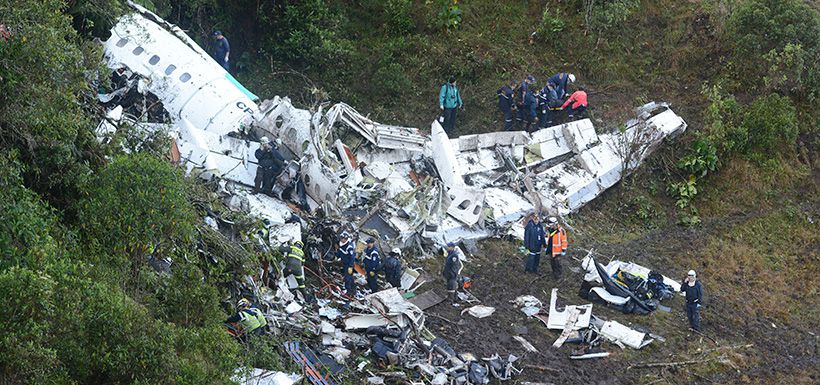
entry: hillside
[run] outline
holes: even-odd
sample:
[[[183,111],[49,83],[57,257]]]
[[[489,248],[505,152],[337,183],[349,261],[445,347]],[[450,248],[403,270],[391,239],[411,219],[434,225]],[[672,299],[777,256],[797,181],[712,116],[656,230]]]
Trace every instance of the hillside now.
[[[548,367],[546,371],[528,369],[511,383],[532,382],[617,384],[684,383],[818,383],[817,329],[820,324],[820,230],[819,167],[820,11],[816,3],[797,0],[645,1],[635,0],[460,1],[454,0],[307,0],[303,1],[145,0],[144,4],[206,46],[212,30],[220,29],[230,39],[235,77],[258,96],[289,96],[298,107],[313,108],[342,100],[379,122],[428,129],[438,114],[437,91],[448,76],[456,75],[466,105],[458,120],[460,133],[485,133],[503,129],[495,91],[507,82],[534,74],[539,90],[554,72],[572,72],[589,92],[590,116],[600,133],[618,130],[637,106],[650,101],[667,101],[690,125],[685,135],[662,147],[639,170],[567,219],[571,241],[563,278],[555,281],[542,260],[542,276],[525,277],[527,285],[510,285],[522,279],[523,262],[518,243],[499,239],[483,241],[465,270],[474,281],[473,293],[498,311],[487,319],[476,319],[444,304],[431,308],[428,327],[458,349],[478,355],[521,353],[520,343],[511,339],[521,325],[540,353],[523,356],[528,364]],[[225,332],[223,321],[232,311],[230,299],[242,294],[236,283],[259,268],[253,244],[247,235],[258,223],[222,205],[217,186],[187,177],[167,160],[167,140],[130,133],[117,141],[138,151],[124,152],[122,146],[99,144],[93,131],[104,114],[96,93],[111,73],[101,62],[102,48],[96,43],[128,8],[118,0],[5,0],[0,7],[0,163],[0,384],[228,383],[238,366],[295,371],[282,351],[280,335],[240,345]],[[577,263],[592,249],[604,260],[614,256],[656,268],[678,280],[690,269],[697,270],[707,292],[702,335],[687,332],[682,298],[672,300],[670,313],[657,311],[645,317],[596,306],[596,313],[666,337],[641,350],[614,350],[610,358],[579,362],[550,347],[557,335],[508,304],[518,295],[532,294],[547,302],[551,288],[559,287],[563,304],[587,303],[576,295],[584,274]],[[214,213],[242,230],[228,237],[201,222]],[[171,273],[159,273],[148,263],[146,256],[174,260]],[[440,272],[440,260],[414,260],[429,272]],[[629,365],[698,361],[692,364],[626,369]],[[345,383],[364,383],[354,371]],[[445,285],[437,273],[431,287]]]

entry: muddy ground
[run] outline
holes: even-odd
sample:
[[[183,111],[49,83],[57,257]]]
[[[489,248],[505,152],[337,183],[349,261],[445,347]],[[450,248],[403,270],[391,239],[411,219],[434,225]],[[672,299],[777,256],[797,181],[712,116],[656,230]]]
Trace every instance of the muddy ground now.
[[[548,330],[539,320],[529,319],[509,302],[520,295],[534,294],[548,307],[551,288],[559,288],[559,304],[586,304],[577,294],[583,275],[578,261],[586,255],[585,249],[594,249],[604,264],[612,254],[658,270],[679,280],[689,267],[677,265],[675,256],[696,251],[705,231],[720,231],[734,221],[748,221],[754,214],[731,217],[726,222],[706,223],[695,231],[675,227],[655,231],[624,244],[600,243],[579,234],[563,261],[564,273],[561,279],[553,279],[548,261],[543,260],[538,275],[524,273],[524,255],[518,254],[516,245],[507,241],[491,240],[479,244],[479,252],[465,265],[465,274],[473,279],[471,291],[484,305],[496,307],[496,312],[487,318],[477,319],[461,312],[465,307],[453,307],[448,300],[428,310],[427,326],[435,333],[445,338],[460,352],[469,352],[481,357],[512,354],[522,357],[519,367],[538,366],[548,370],[528,368],[511,383],[538,382],[561,384],[637,384],[659,383],[674,384],[699,383],[777,383],[780,375],[787,374],[793,383],[818,383],[818,363],[816,330],[758,316],[750,316],[738,310],[739,303],[721,296],[718,276],[704,283],[708,304],[703,313],[703,335],[695,335],[687,330],[682,298],[677,297],[662,304],[671,307],[671,312],[656,311],[648,315],[624,314],[597,304],[593,308],[593,314],[663,336],[666,342],[656,341],[639,351],[604,343],[603,348],[614,354],[607,358],[582,361],[570,361],[569,354],[578,346],[569,344],[557,349],[550,347],[560,332]],[[672,367],[626,369],[631,365],[643,363],[691,361],[710,360],[702,363]],[[511,338],[519,333],[538,349],[539,353],[527,353],[520,343]],[[443,281],[438,280],[426,287],[442,290]]]

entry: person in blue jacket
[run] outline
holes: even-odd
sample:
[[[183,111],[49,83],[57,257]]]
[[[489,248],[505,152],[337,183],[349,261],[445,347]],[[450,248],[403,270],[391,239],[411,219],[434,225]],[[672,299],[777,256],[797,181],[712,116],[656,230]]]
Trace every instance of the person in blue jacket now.
[[[551,83],[544,86],[539,94],[538,101],[538,108],[539,115],[538,120],[539,124],[539,128],[545,128],[550,126],[553,121],[553,113],[552,108],[556,108],[561,106],[561,102],[554,87]]]
[[[368,286],[372,293],[379,291],[378,278],[377,274],[381,267],[381,261],[378,248],[375,245],[375,238],[368,238],[366,242],[367,245],[363,252],[363,263],[367,276],[366,278]]]
[[[456,294],[459,276],[463,267],[458,252],[457,253],[455,243],[449,242],[446,249],[447,251],[445,263],[442,272],[442,274],[447,283],[447,291],[451,299],[453,306],[459,306],[457,302],[457,294]]]
[[[514,93],[513,88],[516,85],[514,80],[507,85],[502,86],[497,92],[498,98],[498,106],[503,115],[504,123],[504,131],[510,131],[513,126],[513,97]]]
[[[540,262],[540,257],[542,249],[545,244],[545,235],[543,226],[536,213],[532,213],[525,227],[524,240],[524,246],[529,252],[524,272],[537,273]]]
[[[214,31],[212,35],[214,40],[213,47],[212,56],[217,62],[221,66],[227,71],[230,71],[229,59],[230,53],[230,45],[228,41],[224,36],[221,31]]]
[[[525,130],[529,132],[535,131],[533,129],[536,117],[537,111],[537,100],[534,93],[529,88],[525,93],[524,99],[524,103],[526,126]]]
[[[559,99],[563,99],[565,97],[568,84],[575,82],[576,78],[574,74],[568,73],[558,73],[549,78],[548,83],[553,84]]]
[[[518,129],[521,129],[524,123],[528,118],[530,107],[527,103],[527,93],[530,92],[530,87],[536,82],[536,78],[532,75],[528,75],[521,83],[519,87],[515,91],[516,104],[518,112],[516,117],[516,121]]]
[[[683,281],[680,291],[685,293],[686,303],[686,310],[687,318],[689,322],[690,328],[698,332],[700,331],[700,312],[704,299],[703,288],[700,282],[697,278],[694,270],[689,270],[687,277]]]
[[[336,253],[337,257],[341,260],[342,264],[345,290],[348,297],[354,299],[356,295],[356,288],[353,277],[356,254],[355,247],[352,241],[352,237],[348,232],[343,232],[340,236],[339,248]]]
[[[463,108],[463,102],[457,85],[455,76],[451,76],[446,83],[441,86],[439,97],[440,110],[442,110],[444,119],[443,128],[450,138],[457,136],[456,125],[456,116],[457,108]]]

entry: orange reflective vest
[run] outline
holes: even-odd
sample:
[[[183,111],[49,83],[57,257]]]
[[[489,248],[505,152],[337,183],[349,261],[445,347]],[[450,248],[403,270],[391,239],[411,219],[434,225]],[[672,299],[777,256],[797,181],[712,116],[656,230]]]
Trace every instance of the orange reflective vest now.
[[[551,239],[552,242],[551,256],[564,255],[568,246],[566,231],[559,225],[556,229],[548,229],[547,240],[548,245]]]

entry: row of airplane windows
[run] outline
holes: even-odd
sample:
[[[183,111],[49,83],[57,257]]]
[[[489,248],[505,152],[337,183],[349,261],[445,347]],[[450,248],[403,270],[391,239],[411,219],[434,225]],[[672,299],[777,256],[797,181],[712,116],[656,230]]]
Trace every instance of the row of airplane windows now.
[[[177,68],[175,65],[171,64],[166,67],[164,73],[169,77]],[[185,83],[191,79],[191,75],[186,72],[179,76],[179,80],[183,83]],[[160,60],[160,56],[154,55],[149,59],[148,63],[152,65],[157,65]],[[121,48],[128,44],[128,38],[121,38],[116,44],[117,47]],[[141,55],[145,50],[140,46],[138,46],[132,50],[132,54],[137,55]]]

